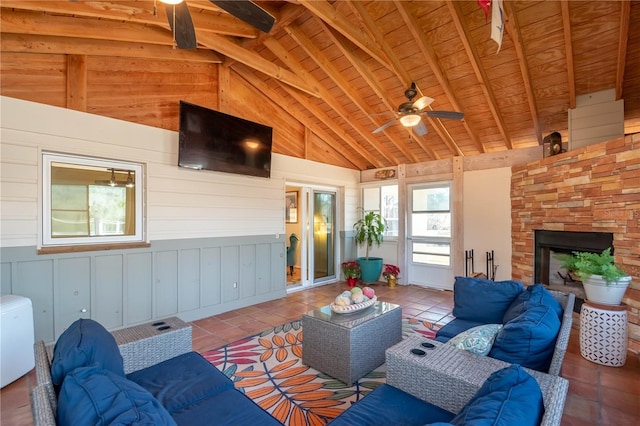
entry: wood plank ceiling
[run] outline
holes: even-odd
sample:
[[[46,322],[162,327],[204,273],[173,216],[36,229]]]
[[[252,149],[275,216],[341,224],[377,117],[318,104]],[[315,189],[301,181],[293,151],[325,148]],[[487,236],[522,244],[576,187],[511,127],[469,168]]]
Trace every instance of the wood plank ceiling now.
[[[505,1],[505,31],[500,51],[490,37],[491,23],[476,1],[274,1],[257,3],[276,17],[275,27],[266,35],[228,14],[206,0],[187,0],[198,40],[198,50],[175,50],[164,6],[152,0],[136,1],[66,1],[2,0],[0,24],[2,52],[51,53],[163,59],[188,63],[215,63],[240,75],[252,89],[282,108],[310,134],[327,144],[329,152],[322,161],[361,170],[536,146],[547,134],[558,130],[566,143],[568,136],[568,110],[576,106],[576,96],[613,88],[617,99],[624,99],[626,134],[640,132],[640,1]],[[423,137],[397,123],[374,135],[373,130],[394,118],[399,104],[407,101],[403,92],[415,81],[421,94],[435,99],[428,109],[464,112],[464,120],[424,118],[428,133]],[[300,140],[280,138],[273,151],[306,158],[313,144],[300,148]]]

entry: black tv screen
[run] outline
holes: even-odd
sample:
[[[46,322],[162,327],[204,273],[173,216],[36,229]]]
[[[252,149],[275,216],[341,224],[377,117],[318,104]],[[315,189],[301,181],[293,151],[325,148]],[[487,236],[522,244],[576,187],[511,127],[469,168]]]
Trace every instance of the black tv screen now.
[[[270,178],[272,131],[271,127],[186,102],[180,100],[179,166],[194,169],[200,169]]]

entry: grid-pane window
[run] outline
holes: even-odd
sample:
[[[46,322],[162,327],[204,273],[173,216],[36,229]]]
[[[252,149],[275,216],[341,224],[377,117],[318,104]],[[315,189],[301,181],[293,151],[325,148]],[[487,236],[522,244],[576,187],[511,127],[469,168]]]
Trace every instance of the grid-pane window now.
[[[378,212],[385,220],[387,225],[387,229],[384,235],[398,237],[398,186],[396,185],[385,185],[381,186],[363,188],[363,207],[365,212],[374,211]]]
[[[446,266],[451,266],[451,235],[452,226],[451,219],[450,186],[446,184],[417,188],[413,189],[411,204],[411,232],[413,240],[412,245],[412,262],[419,263]]]

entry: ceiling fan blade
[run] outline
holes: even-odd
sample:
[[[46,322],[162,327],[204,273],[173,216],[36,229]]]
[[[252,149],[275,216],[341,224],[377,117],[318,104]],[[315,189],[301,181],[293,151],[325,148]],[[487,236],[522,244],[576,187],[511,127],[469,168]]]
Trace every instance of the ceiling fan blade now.
[[[258,29],[266,33],[270,31],[273,26],[275,19],[272,15],[253,2],[248,0],[227,1],[209,0],[214,4],[237,18]]]
[[[462,119],[464,116],[464,114],[460,112],[450,111],[426,111],[422,113],[422,114],[428,117],[434,118],[445,119]]]
[[[381,132],[392,125],[398,120],[396,119],[391,120],[393,121],[388,122],[375,130],[371,133],[379,133]]]
[[[417,125],[413,127],[413,129],[416,135],[419,136],[423,136],[427,134],[428,132],[428,130],[426,126],[423,121],[422,119]]]
[[[189,10],[189,9],[185,1],[175,5],[169,5],[166,7],[166,11],[170,26],[174,35],[177,46],[181,49],[197,49],[197,44],[195,30]],[[174,28],[174,10],[175,12],[175,28]]]
[[[415,101],[412,106],[418,110],[422,110],[423,109],[429,105],[434,101],[434,99],[426,96],[422,96],[422,97]]]

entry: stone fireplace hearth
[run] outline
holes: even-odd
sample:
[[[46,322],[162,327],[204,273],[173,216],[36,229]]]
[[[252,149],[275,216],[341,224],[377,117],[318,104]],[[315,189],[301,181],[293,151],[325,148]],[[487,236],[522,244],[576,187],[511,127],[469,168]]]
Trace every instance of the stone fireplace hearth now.
[[[625,137],[580,148],[571,151],[513,167],[511,187],[512,221],[512,277],[528,284],[541,281],[541,274],[549,276],[547,272],[541,272],[541,260],[536,259],[536,251],[549,249],[549,257],[553,256],[552,252],[570,249],[580,246],[567,247],[554,240],[544,248],[536,248],[536,231],[548,231],[552,237],[557,232],[608,234],[612,236],[612,245],[616,262],[633,278],[623,300],[627,307],[629,328],[629,349],[636,353],[640,352],[640,134],[634,134]]]

